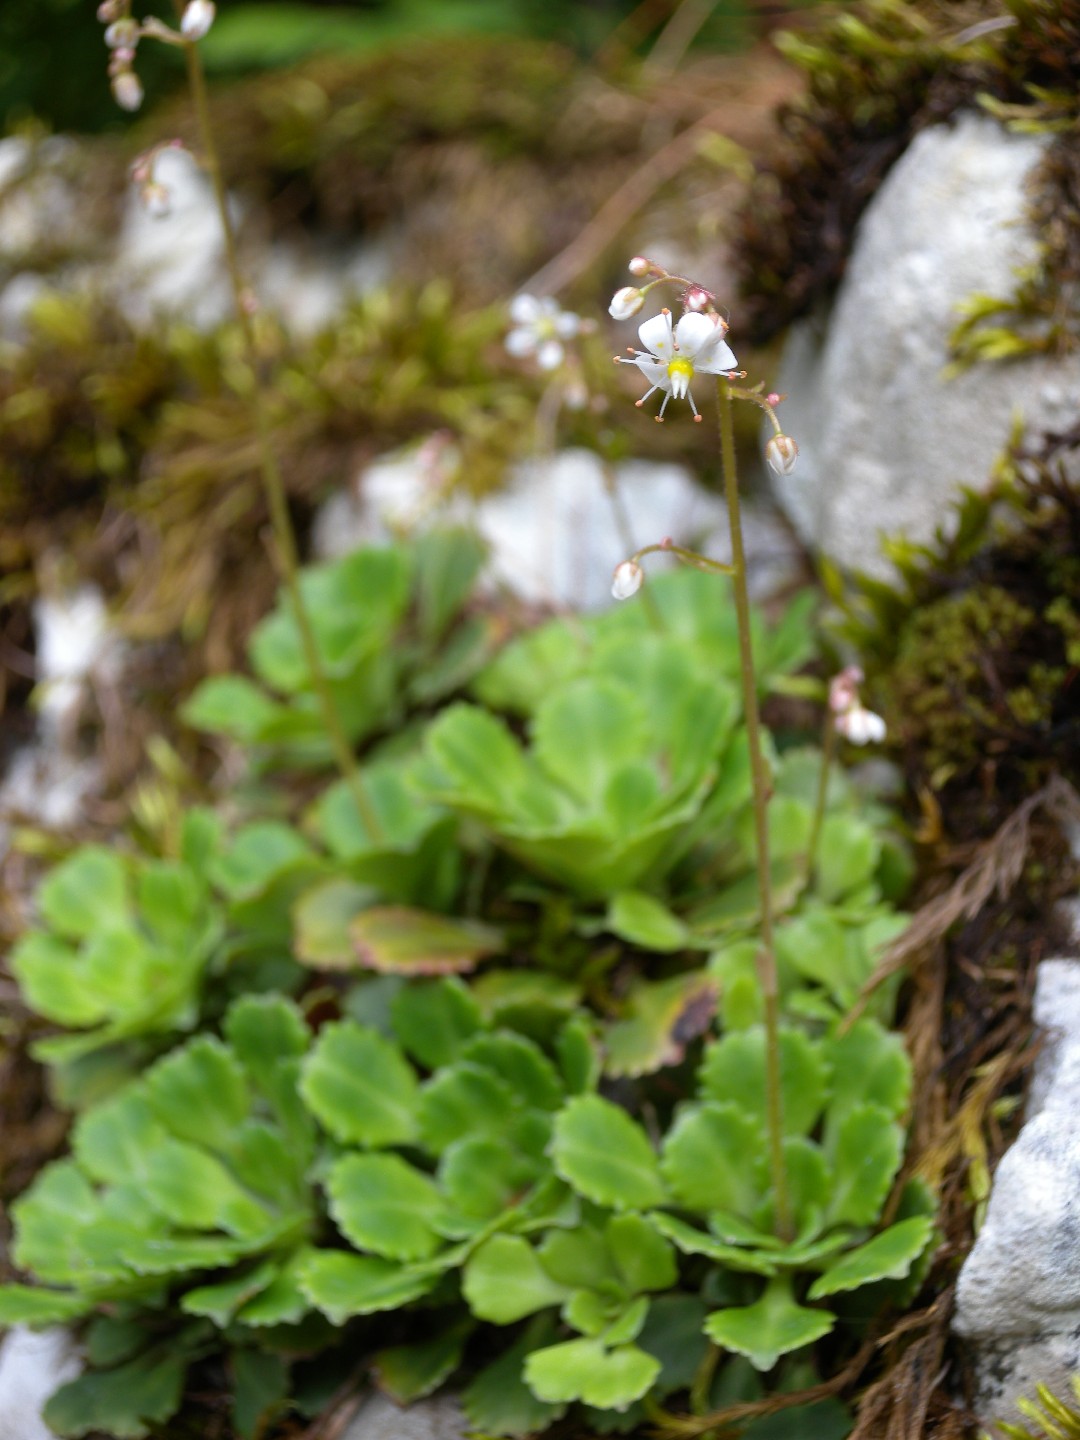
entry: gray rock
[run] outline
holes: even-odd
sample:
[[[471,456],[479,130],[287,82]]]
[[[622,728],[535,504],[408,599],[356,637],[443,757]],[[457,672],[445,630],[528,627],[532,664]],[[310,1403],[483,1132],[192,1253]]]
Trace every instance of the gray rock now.
[[[1034,1006],[1035,1021],[1049,1033],[1036,1063],[1026,1123],[995,1173],[985,1222],[958,1278],[954,1330],[970,1342],[977,1375],[976,1409],[984,1423],[1020,1420],[1015,1401],[1022,1396],[1034,1397],[1035,1385],[1041,1382],[1068,1399],[1070,1377],[1080,1371],[1080,960],[1054,959],[1040,964]]]
[[[531,603],[596,611],[611,604],[612,570],[635,548],[670,537],[723,562],[731,559],[726,507],[718,496],[703,489],[683,465],[630,460],[613,468],[618,496],[629,534],[624,536],[607,486],[603,461],[590,450],[567,448],[544,460],[527,460],[516,467],[505,488],[471,505],[459,496],[441,502],[438,489],[447,479],[427,445],[375,461],[359,478],[355,494],[342,492],[329,500],[316,518],[313,539],[315,552],[324,559],[342,555],[359,544],[379,542],[435,520],[473,522],[492,548],[487,581]],[[799,577],[803,556],[791,531],[767,498],[743,504],[743,524],[752,596],[762,600]],[[653,571],[672,563],[667,557],[654,557],[645,564]]]
[[[19,1325],[12,1328],[0,1343],[0,1440],[54,1440],[53,1433],[40,1417],[43,1404],[59,1386],[77,1375],[81,1368],[71,1336],[64,1329],[52,1328],[37,1333]]]
[[[942,379],[958,305],[974,293],[1010,296],[1016,289],[1015,270],[1038,260],[1038,238],[1025,219],[1026,185],[1046,143],[1042,137],[1010,134],[991,118],[968,113],[918,135],[887,177],[859,225],[849,265],[830,313],[799,323],[789,337],[776,388],[790,396],[779,411],[784,428],[800,445],[800,462],[791,476],[773,478],[774,490],[803,539],[841,564],[887,577],[891,568],[879,553],[879,533],[899,531],[925,541],[947,517],[947,506],[963,484],[976,486],[988,479],[1017,415],[1036,428],[1058,428],[1072,414],[1080,383],[1080,357],[1039,357],[1003,364],[980,364],[953,378]]]
[[[342,1436],[342,1440],[464,1440],[467,1425],[456,1398],[444,1395],[436,1396],[404,1408],[400,1407],[378,1392],[367,1399]]]

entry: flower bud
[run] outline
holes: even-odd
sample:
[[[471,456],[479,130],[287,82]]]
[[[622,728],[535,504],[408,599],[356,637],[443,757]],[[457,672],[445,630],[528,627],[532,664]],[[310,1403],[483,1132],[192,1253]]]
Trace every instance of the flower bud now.
[[[644,573],[640,565],[632,560],[627,560],[618,565],[614,571],[612,589],[613,597],[620,600],[628,598],[637,592],[642,586],[644,579]]]
[[[190,0],[184,9],[180,24],[181,33],[187,40],[198,41],[207,34],[213,23],[216,11],[213,0]]]
[[[112,77],[111,86],[114,98],[122,109],[133,112],[139,109],[144,97],[143,87],[134,71],[126,68]]]
[[[639,277],[647,274],[651,268],[649,260],[642,256],[634,256],[629,263],[628,269],[631,274]]]
[[[864,679],[864,673],[858,665],[850,665],[833,677],[829,685],[828,700],[829,706],[834,714],[840,714],[859,703],[859,687]]]
[[[107,25],[118,19],[122,13],[122,8],[118,0],[101,0],[96,12],[98,21]]]
[[[778,475],[788,475],[794,470],[798,456],[798,446],[790,436],[779,432],[771,438],[765,447],[765,458],[771,469]]]
[[[712,294],[701,286],[693,286],[684,294],[683,302],[685,311],[701,312],[705,311],[714,298]]]
[[[609,305],[609,313],[615,320],[625,320],[630,318],[641,310],[644,300],[644,296],[639,288],[627,286],[622,288],[615,293]]]
[[[136,22],[130,18],[119,19],[108,25],[104,33],[104,39],[106,44],[110,49],[131,48],[137,43],[139,30]]]

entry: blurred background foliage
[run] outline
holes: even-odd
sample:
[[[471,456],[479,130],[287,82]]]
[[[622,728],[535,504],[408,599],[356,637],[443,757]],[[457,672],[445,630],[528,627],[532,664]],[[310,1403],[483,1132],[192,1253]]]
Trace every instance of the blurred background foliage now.
[[[206,66],[218,77],[234,77],[286,66],[319,53],[357,53],[411,37],[475,33],[560,41],[582,55],[645,54],[677,7],[676,0],[511,0],[357,0],[343,5],[311,0],[258,0],[258,4],[223,1],[216,25],[204,44]],[[54,130],[88,132],[122,127],[127,120],[111,100],[105,74],[105,53],[94,0],[37,0],[0,5],[0,120],[5,131],[35,118]],[[704,17],[693,44],[704,50],[737,50],[814,0],[683,0],[688,22]],[[158,99],[182,83],[182,60],[164,46],[143,46],[138,67],[148,94]],[[137,10],[171,19],[169,0],[155,0]]]

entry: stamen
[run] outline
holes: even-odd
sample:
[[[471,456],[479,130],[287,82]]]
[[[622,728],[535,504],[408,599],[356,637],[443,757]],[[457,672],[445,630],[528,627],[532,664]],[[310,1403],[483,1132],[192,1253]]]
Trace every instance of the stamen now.
[[[641,407],[650,396],[660,388],[658,385],[653,385],[638,401],[634,402],[636,407]]]

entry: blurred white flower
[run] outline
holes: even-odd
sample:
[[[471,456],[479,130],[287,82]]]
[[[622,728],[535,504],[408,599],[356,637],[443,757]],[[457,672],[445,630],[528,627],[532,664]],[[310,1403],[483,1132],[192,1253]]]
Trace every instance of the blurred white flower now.
[[[837,716],[835,722],[836,731],[853,744],[861,746],[871,743],[881,743],[886,737],[886,724],[881,716],[863,707],[861,703],[857,702],[847,710]]]
[[[557,368],[565,357],[565,341],[574,338],[581,330],[581,318],[574,313],[561,310],[553,297],[537,298],[527,294],[520,294],[510,304],[510,317],[514,325],[507,335],[504,343],[508,352],[517,358],[534,357],[541,369],[550,370]]]
[[[112,92],[117,104],[126,111],[133,112],[139,109],[144,97],[143,87],[137,75],[131,69],[123,69],[112,76],[111,83]]]
[[[645,349],[634,354],[632,358],[616,357],[617,362],[636,365],[650,383],[650,389],[636,403],[639,407],[658,389],[665,393],[657,419],[661,421],[670,398],[688,399],[696,421],[701,418],[690,392],[690,384],[696,374],[724,375],[733,371],[737,364],[736,358],[724,340],[726,325],[719,318],[695,312],[685,313],[673,328],[670,311],[664,310],[661,314],[646,321],[639,328],[639,337]]]
[[[853,665],[847,667],[831,680],[829,690],[829,706],[835,717],[834,722],[836,732],[853,744],[860,746],[883,741],[886,735],[886,724],[882,717],[864,707],[859,694],[859,688],[864,678],[863,672],[859,666]]]
[[[213,23],[216,12],[213,0],[190,0],[183,12],[180,24],[180,29],[183,36],[190,41],[200,40],[207,34]]]

